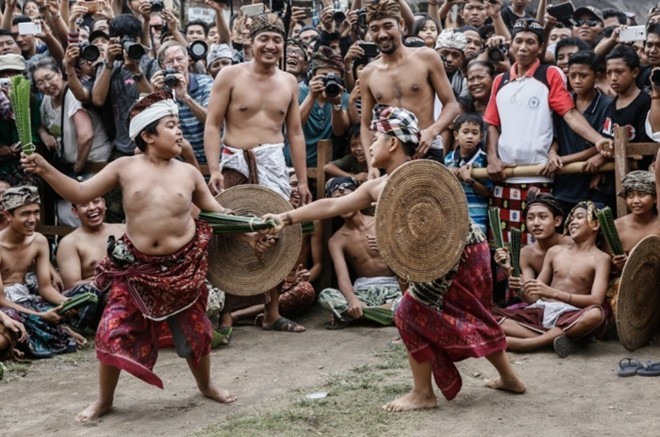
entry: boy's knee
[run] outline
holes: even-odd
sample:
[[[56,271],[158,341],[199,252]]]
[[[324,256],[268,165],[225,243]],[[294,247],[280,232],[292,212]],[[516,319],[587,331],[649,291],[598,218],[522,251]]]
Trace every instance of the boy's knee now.
[[[602,310],[599,308],[592,308],[584,314],[580,321],[586,327],[595,327],[599,325],[602,321],[604,316]]]

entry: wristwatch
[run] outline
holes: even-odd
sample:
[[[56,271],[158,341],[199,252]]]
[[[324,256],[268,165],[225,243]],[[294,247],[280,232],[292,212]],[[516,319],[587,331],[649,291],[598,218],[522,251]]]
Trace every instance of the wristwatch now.
[[[332,107],[334,111],[341,111],[342,109],[342,105],[340,104],[333,104]]]
[[[132,75],[132,77],[135,82],[139,82],[140,81],[145,77],[143,73],[139,72],[141,73],[139,73]]]
[[[114,67],[113,62],[109,62],[107,59],[104,63],[105,68],[112,70]]]

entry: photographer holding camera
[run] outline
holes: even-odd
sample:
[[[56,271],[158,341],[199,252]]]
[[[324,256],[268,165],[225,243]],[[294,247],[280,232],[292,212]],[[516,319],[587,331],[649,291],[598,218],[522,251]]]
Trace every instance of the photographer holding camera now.
[[[206,158],[204,150],[204,124],[206,120],[208,104],[213,81],[208,75],[193,74],[188,71],[189,63],[189,56],[187,47],[175,41],[168,41],[161,46],[157,58],[158,64],[162,70],[155,73],[151,79],[151,86],[157,91],[166,88],[173,91],[179,108],[179,118],[184,138],[189,141],[199,163],[206,164]]]
[[[131,14],[122,14],[110,20],[110,41],[107,47],[106,58],[102,68],[96,78],[92,91],[92,103],[99,108],[107,104],[113,111],[116,133],[113,143],[114,148],[113,153],[115,157],[133,155],[135,148],[135,143],[129,138],[127,119],[131,107],[137,100],[141,93],[152,93],[152,88],[145,76],[144,72],[150,69],[151,59],[147,56],[145,48],[137,41],[142,37],[142,22]]]
[[[317,166],[317,144],[320,139],[344,136],[350,125],[350,119],[348,111],[348,94],[345,90],[343,77],[344,71],[344,63],[342,57],[327,46],[320,46],[314,55],[312,61],[312,78],[307,86],[304,82],[299,84],[299,96],[301,119],[306,145],[307,167],[313,167]],[[289,162],[288,147],[285,153]]]

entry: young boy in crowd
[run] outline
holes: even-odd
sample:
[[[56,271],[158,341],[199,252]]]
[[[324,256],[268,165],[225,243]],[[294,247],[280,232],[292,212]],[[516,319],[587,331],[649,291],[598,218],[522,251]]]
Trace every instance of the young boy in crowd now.
[[[517,310],[495,310],[496,315],[500,316],[501,325],[507,337],[508,350],[518,352],[533,351],[546,346],[553,345],[556,353],[563,358],[576,351],[577,345],[572,339],[580,339],[594,332],[604,326],[608,315],[603,305],[605,297],[610,266],[610,257],[596,246],[600,225],[596,216],[596,208],[592,202],[580,202],[571,212],[566,221],[567,232],[573,241],[573,245],[557,245],[549,249],[545,257],[542,270],[537,279],[531,279],[524,282],[523,287],[530,298],[537,299],[535,303],[523,309]]]
[[[75,204],[84,204],[118,186],[122,189],[126,218],[126,235],[116,241],[108,250],[109,255],[97,265],[97,283],[101,286],[112,283],[111,294],[96,334],[96,348],[99,361],[99,398],[77,416],[77,421],[88,421],[107,413],[112,407],[114,392],[122,369],[162,389],[162,381],[152,371],[157,358],[159,322],[166,321],[173,335],[177,353],[187,360],[200,392],[205,396],[219,402],[231,403],[236,397],[212,383],[210,375],[210,352],[212,329],[205,312],[208,291],[205,284],[207,269],[207,247],[212,233],[208,224],[194,220],[190,212],[193,204],[202,210],[221,212],[226,211],[213,198],[201,174],[194,167],[174,159],[181,152],[183,139],[179,124],[177,105],[166,92],[160,91],[149,95],[135,105],[129,113],[129,135],[144,154],[116,159],[88,181],[79,182],[59,172],[38,154],[22,155],[22,165],[26,171],[39,175],[63,197]]]
[[[352,177],[360,183],[365,182],[368,178],[368,170],[366,158],[360,140],[360,125],[354,125],[349,128],[348,133],[350,153],[339,159],[331,162],[325,165],[323,170],[331,177]]]
[[[497,370],[500,376],[499,380],[487,381],[488,387],[522,394],[526,389],[524,384],[516,375],[504,351],[506,343],[502,332],[490,313],[492,286],[488,243],[484,234],[471,221],[465,249],[457,266],[445,276],[428,283],[411,283],[408,291],[403,297],[395,315],[395,321],[406,347],[413,376],[413,388],[409,393],[385,405],[386,411],[401,411],[435,407],[437,402],[432,385],[432,376],[446,399],[451,400],[459,393],[462,381],[454,362],[470,357],[486,357]],[[414,114],[404,109],[392,107],[382,107],[374,115],[371,130],[376,132],[376,139],[369,148],[373,167],[386,170],[387,175],[367,181],[347,196],[322,199],[285,214],[264,216],[277,222],[277,226],[270,232],[278,232],[286,225],[342,215],[368,207],[378,199],[391,173],[397,168],[410,160],[420,143],[420,131],[417,119]]]
[[[487,168],[487,155],[480,147],[484,132],[484,124],[480,115],[473,113],[463,113],[454,121],[454,136],[457,147],[446,155],[444,159],[446,165],[460,181],[467,198],[470,217],[483,233],[487,233],[488,217],[488,200],[491,194],[492,182],[488,179],[481,181],[475,180],[471,175],[472,168]]]
[[[557,160],[561,166],[574,162],[586,161],[582,173],[574,174],[556,175],[553,193],[563,211],[563,216],[567,216],[568,212],[579,202],[583,200],[590,200],[595,202],[606,203],[609,197],[597,189],[590,187],[594,174],[606,161],[593,145],[587,142],[574,132],[562,118],[555,115],[554,120],[555,137],[558,143],[558,152],[550,151],[551,163]],[[613,98],[603,94],[596,88],[596,84],[604,74],[604,66],[599,57],[589,50],[573,53],[568,60],[568,77],[572,92],[572,96],[577,109],[585,118],[591,127],[598,130],[602,127],[609,112]]]
[[[558,231],[561,227],[564,215],[557,200],[550,193],[541,193],[537,190],[529,190],[526,207],[523,213],[526,228],[534,238],[534,243],[525,246],[521,249],[520,258],[520,265],[521,277],[512,277],[512,268],[508,249],[496,249],[495,254],[495,262],[503,267],[508,276],[508,285],[510,290],[515,291],[524,302],[530,304],[537,300],[523,291],[523,284],[527,281],[537,278],[541,271],[545,257],[549,249],[557,245],[564,245],[571,244],[570,237],[562,236]]]

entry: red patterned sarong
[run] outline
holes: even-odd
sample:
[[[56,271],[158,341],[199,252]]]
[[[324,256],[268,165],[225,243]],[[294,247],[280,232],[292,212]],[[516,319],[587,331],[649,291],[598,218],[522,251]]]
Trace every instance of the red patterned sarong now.
[[[150,384],[163,388],[162,380],[152,372],[158,354],[159,336],[163,331],[163,325],[170,323],[176,324],[185,338],[185,347],[189,348],[193,364],[198,364],[202,357],[210,353],[212,326],[206,314],[208,291],[204,281],[207,273],[206,251],[211,232],[207,223],[197,222],[196,236],[178,252],[165,256],[152,256],[139,253],[131,243],[129,248],[139,264],[121,267],[106,259],[101,262],[104,271],[112,281],[110,297],[98,327],[96,337],[96,352],[100,362],[126,371]],[[156,321],[147,317],[135,298],[135,290],[131,289],[132,284],[139,284],[139,290],[150,297],[151,308],[161,314],[162,309],[171,314],[166,321]],[[176,304],[176,293],[185,289],[184,298]],[[194,286],[195,301],[188,303]],[[157,299],[162,295],[168,298],[162,302]],[[124,242],[130,243],[125,236]]]
[[[456,275],[446,293],[440,311],[422,303],[406,292],[403,297],[395,315],[395,321],[403,341],[413,358],[419,362],[432,361],[434,380],[447,400],[453,399],[460,391],[462,384],[461,376],[454,363],[470,357],[483,357],[505,349],[506,345],[505,337],[500,327],[491,314],[492,286],[492,279],[490,267],[490,253],[487,241],[465,247]]]
[[[537,187],[542,193],[550,193],[552,184],[546,183],[510,183],[496,182],[493,190],[493,194],[490,200],[490,206],[500,208],[500,217],[502,224],[502,233],[504,242],[508,243],[511,241],[510,234],[510,229],[513,227],[523,230],[521,242],[524,245],[533,243],[533,239],[526,229],[526,224],[523,216],[523,212],[526,206],[526,201],[528,192],[531,187]],[[489,228],[489,240],[493,241],[493,234]]]

